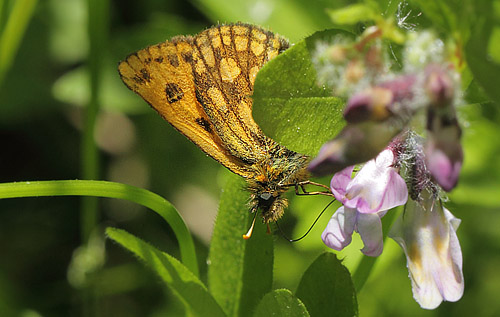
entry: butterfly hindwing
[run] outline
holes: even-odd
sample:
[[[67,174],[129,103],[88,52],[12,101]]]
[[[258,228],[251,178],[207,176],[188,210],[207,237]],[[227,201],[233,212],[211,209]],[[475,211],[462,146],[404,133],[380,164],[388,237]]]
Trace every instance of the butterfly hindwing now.
[[[261,161],[268,155],[267,151],[268,145],[272,141],[264,135],[251,116],[253,85],[257,71],[271,58],[287,47],[286,41],[271,33],[250,25],[236,24],[238,25],[224,25],[211,28],[202,32],[194,38],[194,45],[197,50],[197,54],[193,54],[194,76],[198,99],[212,122],[222,140],[231,154],[250,164]]]

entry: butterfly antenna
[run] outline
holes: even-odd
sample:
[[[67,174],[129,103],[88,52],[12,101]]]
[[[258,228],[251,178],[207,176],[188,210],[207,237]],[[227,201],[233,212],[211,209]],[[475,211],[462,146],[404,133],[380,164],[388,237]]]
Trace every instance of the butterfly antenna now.
[[[290,242],[297,242],[301,240],[307,236],[319,219],[322,215],[335,200],[335,199],[331,201],[327,204],[327,205],[321,212],[309,228],[306,233],[301,236],[301,237],[296,239],[292,239],[288,238],[279,226],[278,222],[276,222],[276,224],[283,238],[289,241]]]
[[[248,240],[251,236],[252,235],[255,223],[257,214],[257,212],[255,209],[254,214],[254,215],[251,226],[246,234],[243,234],[243,239]]]

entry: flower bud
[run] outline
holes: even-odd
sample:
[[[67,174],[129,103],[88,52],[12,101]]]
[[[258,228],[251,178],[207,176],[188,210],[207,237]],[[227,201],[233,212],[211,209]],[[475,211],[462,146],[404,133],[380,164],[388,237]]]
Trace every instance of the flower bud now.
[[[425,149],[426,165],[433,178],[444,190],[449,191],[453,189],[457,184],[459,175],[463,160],[463,154],[462,147],[460,142],[461,130],[455,117],[449,118],[445,116],[437,115],[434,109],[430,108],[428,112],[428,130],[427,141],[425,145]]]
[[[385,82],[377,86],[369,88],[351,97],[348,102],[344,111],[344,117],[348,123],[356,123],[369,120],[376,121],[382,121],[387,119],[392,116],[395,117],[405,117],[414,110],[410,107],[414,96],[413,90],[416,79],[412,74],[405,76],[401,76],[393,80]]]
[[[384,149],[393,138],[401,131],[402,127],[397,125],[384,122],[373,122],[369,121],[358,124],[352,124],[348,125],[332,140],[324,144],[320,150],[316,158],[311,161],[308,168],[314,174],[319,176],[338,172],[348,166],[365,162],[373,158]]]
[[[463,160],[463,154],[462,147],[460,143],[461,133],[461,129],[458,123],[453,102],[455,93],[453,82],[449,74],[440,65],[432,64],[426,68],[426,77],[425,88],[430,100],[427,113],[427,140],[425,147],[426,165],[433,178],[444,190],[449,191],[456,186]]]
[[[442,107],[449,105],[453,101],[454,97],[454,87],[452,79],[450,77],[441,66],[435,64],[431,64],[425,69],[426,76],[425,89],[430,99],[431,104],[435,106]]]

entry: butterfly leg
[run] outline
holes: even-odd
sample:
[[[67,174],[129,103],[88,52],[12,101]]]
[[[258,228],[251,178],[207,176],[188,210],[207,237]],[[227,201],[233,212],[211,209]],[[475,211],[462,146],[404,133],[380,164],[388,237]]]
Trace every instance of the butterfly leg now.
[[[333,193],[331,193],[330,189],[328,186],[308,180],[297,183],[295,185],[294,183],[295,191],[296,195],[323,195],[327,196],[334,197]],[[313,191],[311,192],[307,191],[305,187],[307,185],[309,185],[321,187],[326,189],[328,191]],[[299,191],[299,187],[303,191],[301,192]]]

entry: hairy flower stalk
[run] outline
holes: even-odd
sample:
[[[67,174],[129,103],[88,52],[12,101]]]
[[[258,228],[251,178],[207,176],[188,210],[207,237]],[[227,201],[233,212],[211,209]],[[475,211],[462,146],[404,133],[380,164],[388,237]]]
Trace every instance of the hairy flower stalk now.
[[[343,205],[333,215],[322,235],[323,242],[332,249],[341,250],[350,244],[354,230],[359,233],[364,244],[362,251],[365,255],[376,256],[382,254],[383,240],[381,218],[394,207],[404,205],[404,212],[390,232],[390,236],[401,246],[406,255],[414,298],[425,309],[434,309],[443,301],[457,301],[463,294],[462,254],[456,233],[460,220],[456,218],[442,204],[442,192],[451,190],[456,186],[464,155],[460,143],[461,131],[454,108],[458,102],[458,74],[445,58],[444,44],[430,33],[422,32],[409,41],[405,54],[405,65],[403,74],[373,76],[364,81],[359,78],[350,81],[351,75],[346,73],[341,82],[341,91],[354,92],[348,100],[343,114],[347,124],[335,138],[323,145],[316,158],[311,161],[309,169],[313,174],[320,175],[335,173],[331,181],[331,191]],[[381,70],[384,56],[373,56],[374,52],[381,52],[377,43],[372,46],[377,49],[370,49],[370,44],[365,41],[358,55],[354,54],[358,73],[374,75],[374,69]],[[426,116],[425,138],[420,137],[414,130],[414,124],[420,116]],[[336,60],[332,65],[342,65],[342,58],[347,59],[349,46],[343,43],[343,54],[335,54]],[[361,169],[353,177],[354,165],[364,163]],[[352,62],[344,61],[343,70],[347,71]],[[367,52],[363,59],[361,51]],[[359,48],[360,42],[352,47]],[[344,88],[351,82],[352,87]],[[378,61],[371,64],[366,61]]]

